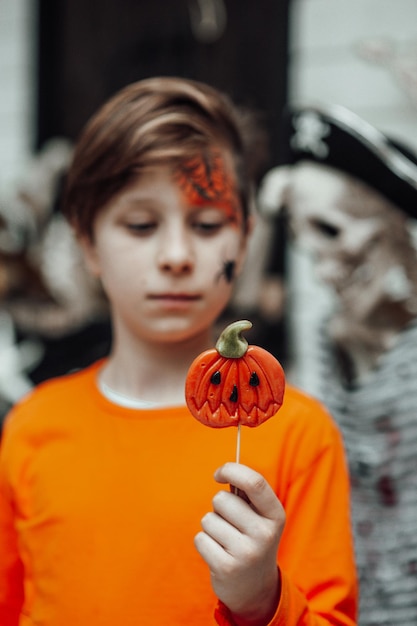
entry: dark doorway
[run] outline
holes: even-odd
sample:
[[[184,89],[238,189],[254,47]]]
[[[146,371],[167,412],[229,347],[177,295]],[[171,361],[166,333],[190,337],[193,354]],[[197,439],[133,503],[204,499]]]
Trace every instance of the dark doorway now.
[[[108,97],[128,83],[152,75],[176,75],[204,81],[225,91],[237,102],[255,109],[259,113],[268,136],[269,156],[260,174],[280,162],[280,116],[287,99],[288,26],[289,0],[89,0],[38,0],[39,26],[37,137],[35,149],[42,147],[49,138],[61,136],[74,141],[87,120]],[[258,332],[252,334],[252,343],[259,343],[284,360],[286,355],[285,318],[267,321],[257,310],[250,312]],[[279,220],[274,225],[273,255],[268,272],[280,278],[285,274],[285,225]]]
[[[228,92],[237,102],[254,107],[262,114],[270,139],[270,162],[275,165],[279,157],[279,115],[286,100],[287,84],[287,28],[289,0],[137,0],[53,0],[39,0],[39,71],[37,148],[51,137],[59,135],[74,140],[87,119],[104,100],[127,83],[148,76],[161,74],[183,76],[205,81]],[[211,28],[203,29],[208,18]]]

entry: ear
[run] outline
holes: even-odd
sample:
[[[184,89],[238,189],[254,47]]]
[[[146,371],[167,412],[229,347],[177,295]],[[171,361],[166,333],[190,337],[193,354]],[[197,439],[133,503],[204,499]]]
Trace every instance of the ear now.
[[[94,240],[90,237],[86,235],[79,235],[77,239],[83,255],[85,264],[90,274],[94,277],[99,278],[101,274],[101,269],[99,260],[99,256],[97,250]]]

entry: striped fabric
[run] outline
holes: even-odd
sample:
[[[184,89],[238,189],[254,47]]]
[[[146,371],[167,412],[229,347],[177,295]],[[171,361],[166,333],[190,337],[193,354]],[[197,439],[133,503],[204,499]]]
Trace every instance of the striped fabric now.
[[[359,626],[416,626],[417,622],[417,319],[398,338],[396,344],[383,355],[377,368],[359,385],[347,385],[342,382],[341,364],[323,330],[320,343],[319,364],[322,384],[321,397],[338,423],[343,433],[350,467],[352,490],[352,511],[361,594]]]

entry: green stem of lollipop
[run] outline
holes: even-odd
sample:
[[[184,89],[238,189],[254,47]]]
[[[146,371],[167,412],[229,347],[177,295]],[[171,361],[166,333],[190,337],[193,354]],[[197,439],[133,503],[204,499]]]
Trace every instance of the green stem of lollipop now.
[[[248,347],[248,342],[241,334],[243,330],[248,330],[252,327],[252,323],[247,320],[239,320],[228,325],[223,331],[219,337],[215,347],[218,353],[225,358],[241,358],[246,354]]]

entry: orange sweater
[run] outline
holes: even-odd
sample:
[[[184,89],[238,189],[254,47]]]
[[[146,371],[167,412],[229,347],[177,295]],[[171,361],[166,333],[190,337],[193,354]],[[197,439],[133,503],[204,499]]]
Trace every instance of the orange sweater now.
[[[200,518],[211,508],[211,498],[219,488],[213,479],[214,469],[235,457],[236,428],[210,429],[197,422],[184,407],[138,411],[114,405],[102,396],[95,384],[100,362],[82,372],[44,383],[13,410],[5,423],[0,462],[0,626],[136,626],[140,624],[180,626],[213,624],[216,601],[211,590],[208,569],[194,548],[193,537],[200,529]],[[278,415],[256,429],[242,429],[242,461],[263,474],[275,489],[286,510],[287,522],[278,554],[283,581],[281,600],[272,625],[351,625],[355,624],[356,586],[349,521],[348,482],[340,436],[322,406],[288,386],[283,407]],[[230,624],[226,610],[222,607],[215,612],[219,623]]]

